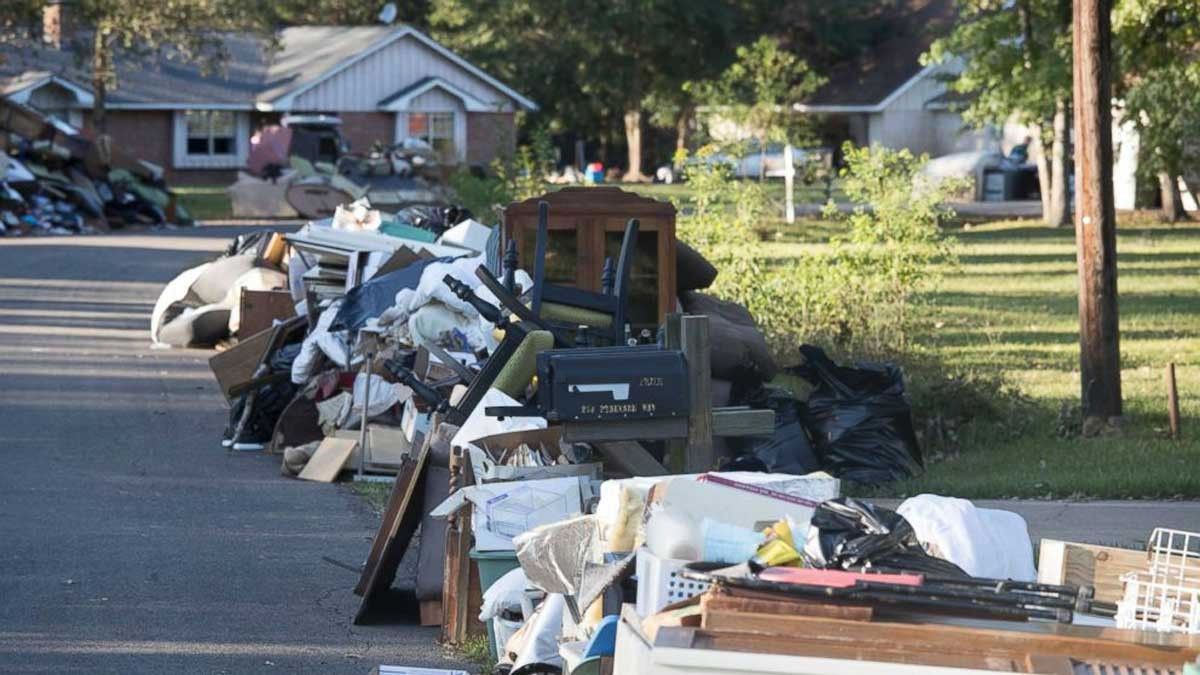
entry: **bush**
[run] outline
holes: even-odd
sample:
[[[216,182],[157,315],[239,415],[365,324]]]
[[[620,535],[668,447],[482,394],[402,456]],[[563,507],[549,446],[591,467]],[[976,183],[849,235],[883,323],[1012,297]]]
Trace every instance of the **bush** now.
[[[940,206],[957,183],[928,180],[919,172],[928,158],[878,147],[857,148],[847,145],[844,152],[848,166],[842,172],[846,195],[861,206],[844,215],[831,203],[826,211],[827,217],[845,221],[849,234],[831,239],[829,245],[781,265],[765,265],[766,252],[755,231],[769,206],[761,184],[735,180],[728,167],[707,161],[718,149],[710,146],[700,149],[691,163],[684,154],[676,158],[692,187],[690,198],[677,200],[679,236],[702,252],[721,271],[711,291],[719,297],[746,305],[775,349],[790,348],[802,341],[822,343],[839,351],[879,355],[905,351],[920,295],[937,284],[941,264],[954,263],[953,241],[943,236],[939,221],[952,214]]]
[[[548,136],[544,132],[536,131],[531,135],[531,143],[518,147],[514,155],[507,157],[497,157],[491,164],[492,176],[478,176],[463,168],[451,175],[448,181],[456,196],[458,203],[470,209],[481,222],[498,222],[501,210],[510,203],[538,196],[544,193],[547,187],[545,176],[554,169],[554,150]]]

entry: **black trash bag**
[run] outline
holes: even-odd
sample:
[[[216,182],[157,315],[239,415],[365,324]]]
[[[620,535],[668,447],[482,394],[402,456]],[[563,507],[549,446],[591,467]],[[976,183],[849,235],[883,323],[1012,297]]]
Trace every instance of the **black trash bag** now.
[[[874,484],[917,476],[923,472],[923,460],[914,431],[910,404],[906,395],[901,370],[893,364],[858,364],[854,368],[838,366],[819,348],[805,344],[800,349],[806,364],[791,370],[815,386],[801,412],[801,421],[809,431],[824,469],[840,478],[864,484]]]
[[[907,571],[943,576],[964,577],[969,575],[951,562],[934,557],[926,553],[908,521],[894,511],[849,497],[840,497],[820,504],[815,510],[810,522],[810,542],[815,533],[819,547],[819,552],[810,544],[804,551],[807,566],[829,569],[852,569],[866,566],[884,571]]]
[[[427,266],[433,263],[452,261],[451,256],[418,261],[398,270],[373,278],[365,283],[353,288],[344,295],[342,303],[329,329],[332,333],[344,330],[356,331],[370,319],[380,316],[384,311],[394,305],[396,294],[404,288],[415,289],[420,282],[422,274]]]
[[[775,412],[775,431],[770,439],[754,438],[731,438],[726,440],[736,451],[753,457],[764,466],[764,471],[802,475],[821,470],[821,464],[800,421],[800,409],[804,406],[790,392],[778,387],[759,385],[747,393],[735,392],[734,405],[746,405],[756,409],[769,409]]]

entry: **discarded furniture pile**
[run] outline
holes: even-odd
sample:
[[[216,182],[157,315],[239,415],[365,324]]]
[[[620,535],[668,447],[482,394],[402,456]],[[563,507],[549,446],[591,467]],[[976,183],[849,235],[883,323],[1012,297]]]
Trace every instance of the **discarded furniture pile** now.
[[[96,142],[78,129],[14,101],[0,98],[0,214],[0,236],[89,234],[132,225],[192,224],[192,219],[163,182],[163,168],[127,155],[121,148]]]
[[[327,115],[285,115],[279,124],[264,127],[253,136],[246,169],[239,172],[237,181],[227,188],[234,216],[241,218],[292,218],[319,219],[331,216],[338,206],[365,198],[378,208],[393,212],[407,207],[448,205],[451,197],[444,184],[444,168],[435,149],[422,139],[410,137],[389,146],[379,145],[364,153],[350,154],[348,144],[342,135],[340,118]]]
[[[920,474],[922,463],[900,370],[888,364],[839,365],[814,346],[800,347],[801,365],[779,368],[743,307],[702,294],[718,271],[675,239],[673,207],[612,188],[567,188],[506,208],[501,225],[488,228],[455,209],[404,219],[354,202],[294,232],[238,241],[194,278],[182,274],[157,326],[190,320],[194,338],[210,313],[230,346],[209,361],[231,409],[226,447],[280,453],[283,474],[326,483],[344,476],[391,485],[380,523],[352,591],[361,598],[355,624],[387,623],[406,605],[395,594],[402,558],[415,555],[419,623],[441,627],[441,643],[458,647],[486,638],[497,673],[829,673],[1122,672],[1123,667],[1178,674],[1200,654],[1198,591],[1200,536],[1160,534],[1135,569],[1080,564],[1080,545],[1042,541],[1040,567],[1022,517],[934,494],[912,497],[892,509],[842,495],[843,480],[870,485]],[[783,371],[812,385],[804,400],[770,382]],[[205,271],[220,267],[227,285],[206,289]]]

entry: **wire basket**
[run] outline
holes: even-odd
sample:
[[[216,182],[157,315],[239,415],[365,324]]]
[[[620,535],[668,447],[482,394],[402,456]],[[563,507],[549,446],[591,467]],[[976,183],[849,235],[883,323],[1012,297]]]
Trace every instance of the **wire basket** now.
[[[1200,533],[1189,532],[1157,527],[1152,533],[1147,545],[1149,567],[1147,572],[1129,572],[1121,576],[1124,583],[1124,598],[1118,602],[1117,625],[1122,628],[1149,629],[1164,632],[1180,632],[1200,634]]]

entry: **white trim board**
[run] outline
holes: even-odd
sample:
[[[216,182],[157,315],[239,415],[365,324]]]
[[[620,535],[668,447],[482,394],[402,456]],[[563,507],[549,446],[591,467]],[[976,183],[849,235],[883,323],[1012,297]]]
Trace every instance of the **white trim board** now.
[[[438,88],[453,96],[461,101],[463,109],[470,112],[494,112],[495,108],[439,77],[432,77],[425,83],[400,97],[380,107],[380,110],[391,112],[406,112],[412,110],[411,105],[416,98],[433,89]]]
[[[35,91],[49,84],[54,84],[67,90],[75,96],[77,105],[81,107],[91,107],[94,103],[94,98],[91,92],[69,81],[54,75],[48,75],[29,84],[7,95],[6,98],[17,103],[27,104]]]
[[[236,169],[245,166],[247,160],[250,141],[250,116],[248,112],[235,112],[235,130],[234,134],[235,152],[230,155],[193,156],[186,153],[187,137],[185,115],[186,110],[175,110],[172,115],[172,167],[178,169]],[[192,107],[191,110],[217,110],[214,108]]]

